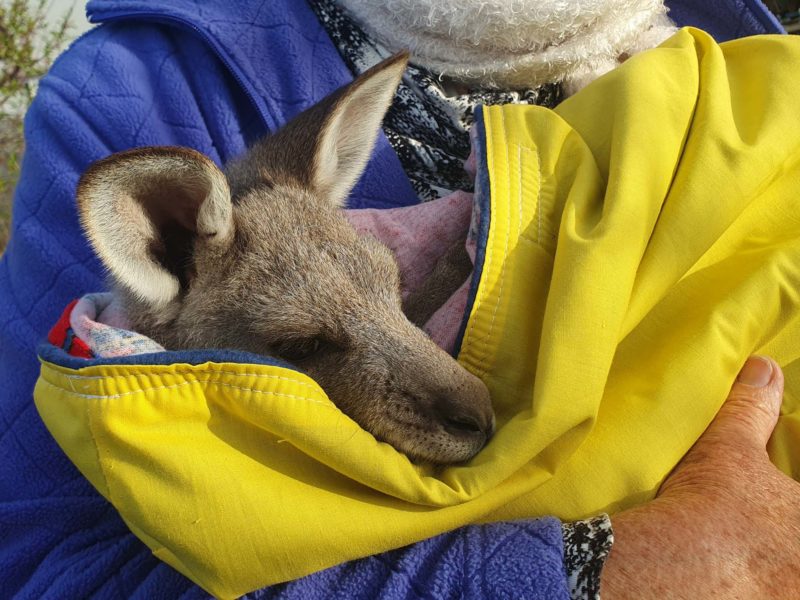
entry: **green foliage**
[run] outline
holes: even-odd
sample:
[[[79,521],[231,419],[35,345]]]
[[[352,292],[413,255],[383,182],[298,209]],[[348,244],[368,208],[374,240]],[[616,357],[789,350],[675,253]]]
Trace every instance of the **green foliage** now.
[[[0,253],[6,245],[10,220],[11,198],[18,176],[23,146],[22,121],[24,112],[35,95],[37,83],[66,43],[70,34],[69,12],[54,21],[48,18],[51,6],[50,0],[40,0],[33,2],[26,0],[0,0]]]

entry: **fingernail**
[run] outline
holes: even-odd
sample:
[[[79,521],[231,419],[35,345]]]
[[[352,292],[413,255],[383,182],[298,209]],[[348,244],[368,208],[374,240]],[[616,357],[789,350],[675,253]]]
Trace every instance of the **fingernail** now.
[[[738,382],[754,387],[764,387],[770,382],[773,370],[772,363],[768,360],[759,356],[754,356],[749,358],[741,370],[737,378]]]

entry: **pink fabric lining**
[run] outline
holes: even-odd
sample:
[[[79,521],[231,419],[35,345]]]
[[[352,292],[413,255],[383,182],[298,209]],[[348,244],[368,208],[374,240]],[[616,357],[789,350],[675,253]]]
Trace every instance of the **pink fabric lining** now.
[[[415,206],[392,209],[365,209],[345,211],[346,217],[359,234],[373,236],[383,242],[395,255],[402,277],[403,297],[415,290],[425,281],[444,253],[470,229],[473,206],[473,194],[461,190],[437,200]],[[453,350],[466,307],[469,288],[469,279],[459,289],[431,318],[423,328],[438,345],[449,352]],[[471,240],[467,242],[467,250],[474,263],[475,244]]]
[[[70,316],[70,325],[77,337],[85,342],[95,356],[102,357],[116,357],[165,351],[163,347],[151,339],[130,330],[130,325],[125,312],[111,293],[98,293],[84,295],[74,307]]]

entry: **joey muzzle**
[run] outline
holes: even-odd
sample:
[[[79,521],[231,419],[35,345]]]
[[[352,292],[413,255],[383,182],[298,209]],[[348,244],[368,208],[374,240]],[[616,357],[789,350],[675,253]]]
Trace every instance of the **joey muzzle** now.
[[[415,458],[442,464],[456,463],[468,460],[484,447],[494,432],[495,418],[488,389],[480,379],[468,371],[442,349],[437,346],[420,330],[415,327],[407,333],[417,347],[396,371],[399,386],[410,403],[409,408],[417,414],[423,435],[412,439],[390,440],[394,445]]]

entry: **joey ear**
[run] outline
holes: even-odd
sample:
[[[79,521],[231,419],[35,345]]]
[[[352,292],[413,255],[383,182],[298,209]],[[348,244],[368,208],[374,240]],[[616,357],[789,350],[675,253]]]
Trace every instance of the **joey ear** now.
[[[395,55],[368,70],[338,93],[326,117],[314,149],[311,178],[312,185],[339,206],[343,205],[347,196],[363,172],[370,157],[385,114],[389,107],[408,60],[408,52],[403,52]]]
[[[231,241],[233,231],[232,208],[228,184],[223,174],[210,159],[193,150],[179,147],[146,147],[118,153],[94,163],[83,175],[78,183],[77,200],[81,222],[95,250],[114,279],[142,300],[156,306],[162,306],[174,299],[193,276],[192,255],[197,239],[223,247]]]

